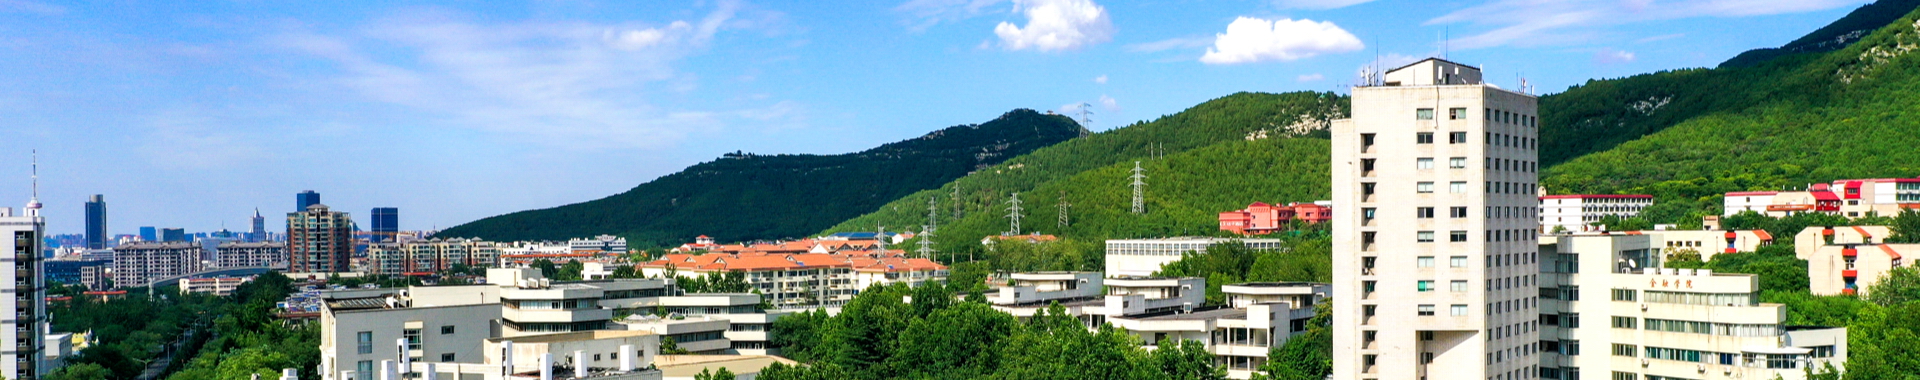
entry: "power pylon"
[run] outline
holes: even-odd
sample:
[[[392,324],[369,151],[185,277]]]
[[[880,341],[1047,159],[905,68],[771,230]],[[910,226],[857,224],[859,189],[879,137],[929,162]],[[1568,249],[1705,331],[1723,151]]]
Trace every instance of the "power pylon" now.
[[[1070,225],[1069,212],[1070,205],[1065,196],[1065,192],[1062,190],[1057,207],[1058,218],[1057,225],[1063,229]]]
[[[931,229],[924,229],[924,227],[918,243],[919,247],[916,251],[920,257],[925,258],[932,259],[936,253],[932,247],[932,233]]]
[[[1021,201],[1018,197],[1018,193],[1013,193],[1011,196],[1008,209],[1009,213],[1007,217],[1010,219],[1010,230],[1009,234],[1013,235],[1017,235],[1021,234],[1020,222],[1022,215]]]
[[[1148,177],[1144,174],[1145,170],[1140,165],[1139,161],[1136,161],[1136,166],[1132,170],[1132,176],[1133,182],[1131,182],[1133,199],[1131,212],[1135,214],[1145,214],[1144,193],[1144,186],[1147,184],[1143,181]]]

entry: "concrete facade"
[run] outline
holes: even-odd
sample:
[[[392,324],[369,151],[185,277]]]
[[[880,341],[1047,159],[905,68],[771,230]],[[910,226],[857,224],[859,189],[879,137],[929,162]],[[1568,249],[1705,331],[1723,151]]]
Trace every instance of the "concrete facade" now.
[[[1542,232],[1566,231],[1575,232],[1595,231],[1599,228],[1589,225],[1609,216],[1629,218],[1638,216],[1641,210],[1654,204],[1652,195],[1548,195],[1539,197],[1540,203],[1540,221]]]
[[[0,265],[0,278],[11,279],[0,285],[9,296],[0,298],[0,309],[9,311],[6,318],[0,318],[0,342],[13,342],[0,351],[0,375],[8,379],[38,379],[53,369],[42,365],[48,319],[46,309],[46,285],[41,266],[45,220],[40,214],[40,204],[35,200],[28,203],[22,214],[16,216],[11,208],[0,208],[0,247],[0,251],[8,252],[3,261],[7,265]]]
[[[200,258],[203,252],[203,247],[194,243],[182,242],[166,242],[162,243],[135,243],[114,247],[113,278],[115,287],[119,288],[147,286],[148,282],[196,272],[200,270]]]
[[[1251,249],[1283,249],[1284,245],[1280,239],[1236,239],[1187,237],[1181,238],[1147,239],[1119,239],[1106,241],[1104,273],[1109,276],[1151,276],[1165,264],[1181,259],[1186,252],[1203,252],[1211,245],[1234,241],[1238,241]]]
[[[229,242],[219,244],[216,249],[216,255],[217,265],[222,268],[251,267],[285,268],[289,264],[285,244],[278,242]]]
[[[1333,264],[1333,331],[1334,379],[1419,379],[1432,375],[1455,379],[1520,379],[1537,374],[1536,334],[1529,326],[1535,323],[1536,233],[1539,229],[1537,189],[1537,98],[1480,83],[1478,68],[1432,58],[1385,73],[1385,85],[1352,89],[1352,117],[1332,124]],[[1423,160],[1452,163],[1457,157],[1467,165],[1421,166]]]

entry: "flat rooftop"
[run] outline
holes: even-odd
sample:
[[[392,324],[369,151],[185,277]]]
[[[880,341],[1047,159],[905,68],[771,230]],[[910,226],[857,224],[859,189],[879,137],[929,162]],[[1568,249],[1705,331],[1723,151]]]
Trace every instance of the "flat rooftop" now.
[[[586,331],[511,337],[489,338],[487,342],[496,342],[511,341],[517,343],[544,343],[612,339],[640,336],[655,335],[651,331],[639,330],[592,330]]]
[[[1243,318],[1247,315],[1247,311],[1242,309],[1224,308],[1218,308],[1207,310],[1198,310],[1191,312],[1175,312],[1151,314],[1143,316],[1131,318],[1138,320],[1163,321],[1208,320],[1217,319],[1228,319]]]

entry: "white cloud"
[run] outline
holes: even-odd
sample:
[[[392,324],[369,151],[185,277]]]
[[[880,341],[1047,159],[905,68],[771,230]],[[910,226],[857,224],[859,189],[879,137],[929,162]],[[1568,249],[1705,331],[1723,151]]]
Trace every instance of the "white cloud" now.
[[[1636,43],[1644,43],[1660,41],[1674,39],[1684,37],[1685,33],[1678,33],[1674,34],[1671,34],[1647,37],[1635,40]]]
[[[274,38],[279,45],[326,60],[338,66],[342,74],[334,83],[371,100],[405,107],[426,116],[440,118],[445,125],[488,132],[510,141],[589,149],[668,147],[690,133],[725,128],[730,121],[799,115],[794,104],[774,104],[759,110],[689,109],[666,105],[698,89],[698,80],[674,67],[686,57],[703,52],[715,34],[728,27],[739,10],[737,3],[723,2],[699,19],[658,24],[528,23],[484,24],[431,16],[400,17],[379,22],[346,38],[310,33],[291,33]]]
[[[1358,38],[1330,22],[1316,22],[1306,19],[1296,20],[1288,19],[1268,20],[1249,17],[1240,17],[1228,25],[1226,33],[1218,34],[1212,47],[1200,58],[1201,62],[1209,64],[1234,64],[1273,61],[1290,61],[1316,56],[1320,54],[1357,51],[1365,47]]]
[[[1098,84],[1105,84],[1109,81],[1107,80],[1109,79],[1107,75],[1101,75],[1095,78],[1094,77],[1094,82]]]
[[[1007,0],[911,0],[894,8],[895,11],[908,14],[912,19],[905,21],[909,29],[917,31],[924,30],[943,22],[957,21],[989,13],[992,7]]]
[[[1524,46],[1581,43],[1592,42],[1599,27],[1654,21],[1707,17],[1739,17],[1807,12],[1860,4],[1864,0],[1683,0],[1659,2],[1652,0],[1577,0],[1555,1],[1533,0],[1496,0],[1463,9],[1429,20],[1426,24],[1468,24],[1490,28],[1483,32],[1452,40],[1451,48],[1470,49],[1509,45]]]
[[[1317,73],[1313,74],[1300,75],[1295,79],[1299,82],[1308,82],[1319,81],[1325,79],[1323,75]]]
[[[1595,61],[1604,64],[1614,64],[1632,62],[1636,59],[1635,53],[1626,51],[1616,50],[1612,48],[1605,48],[1595,54]]]
[[[1370,2],[1375,0],[1274,0],[1273,3],[1276,7],[1284,9],[1331,9],[1340,8]]]
[[[1205,46],[1213,41],[1213,38],[1199,37],[1192,37],[1188,38],[1174,38],[1151,42],[1124,45],[1123,49],[1129,52],[1142,53],[1150,53],[1179,48],[1195,48]]]
[[[1008,22],[1001,22],[993,30],[1000,39],[1004,47],[1009,50],[1022,50],[1031,49],[1044,52],[1076,49],[1091,45],[1110,41],[1115,29],[1105,9],[1090,0],[1015,0],[1015,11],[1023,14],[1027,19],[1026,26],[1017,26]]]
[[[148,134],[135,149],[149,158],[149,162],[176,169],[199,170],[221,169],[245,166],[269,158],[268,151],[257,141],[225,127],[232,120],[219,120],[195,106],[162,110],[145,118]]]
[[[1109,96],[1102,94],[1097,102],[1104,110],[1111,112],[1120,110],[1116,100]]]

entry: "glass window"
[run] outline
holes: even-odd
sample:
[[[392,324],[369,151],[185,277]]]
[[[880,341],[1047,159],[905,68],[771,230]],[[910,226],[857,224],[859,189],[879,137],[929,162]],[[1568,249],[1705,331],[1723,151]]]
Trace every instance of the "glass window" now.
[[[1451,256],[1450,259],[1450,267],[1455,268],[1463,268],[1467,267],[1467,256]]]
[[[1467,231],[1450,231],[1450,242],[1467,242]]]
[[[441,326],[441,334],[453,334],[455,331],[455,326],[451,325]]]
[[[1450,168],[1455,169],[1461,169],[1466,168],[1466,163],[1467,161],[1465,157],[1451,157],[1450,160]]]
[[[1417,158],[1416,163],[1416,168],[1423,170],[1433,169],[1434,162],[1433,158],[1427,157],[1423,157],[1421,158]]]
[[[1450,283],[1450,290],[1453,292],[1467,292],[1469,288],[1468,287],[1468,282],[1465,280],[1452,280]]]
[[[1434,218],[1434,211],[1435,211],[1433,207],[1416,207],[1416,218]]]
[[[356,333],[357,349],[358,354],[369,354],[373,352],[372,345],[372,334],[369,330]]]
[[[1450,207],[1450,217],[1455,218],[1467,218],[1467,207]]]
[[[1417,242],[1433,242],[1435,237],[1433,231],[1418,231],[1417,234]]]
[[[1429,292],[1434,290],[1433,280],[1421,280],[1417,282],[1417,288],[1419,292]]]
[[[1418,182],[1416,186],[1418,193],[1433,193],[1434,182]]]
[[[1417,258],[1417,267],[1422,268],[1432,268],[1435,262],[1434,257],[1430,256],[1421,256]]]
[[[1418,305],[1417,308],[1419,316],[1431,316],[1435,315],[1435,305]]]
[[[1454,194],[1463,194],[1467,193],[1467,182],[1461,181],[1454,181],[1450,183],[1450,192]]]
[[[1434,138],[1433,133],[1429,132],[1418,132],[1416,135],[1416,144],[1431,144],[1434,142]]]
[[[1468,309],[1467,305],[1461,304],[1456,304],[1451,306],[1451,316],[1464,316],[1468,315]]]
[[[1418,108],[1416,111],[1416,118],[1419,120],[1434,120],[1434,109],[1430,108]]]
[[[1449,120],[1462,120],[1466,119],[1467,115],[1467,109],[1465,108],[1455,107],[1457,108],[1449,108]]]
[[[373,361],[369,360],[364,360],[356,362],[356,376],[364,378],[372,378],[375,376],[374,372]]]
[[[1467,143],[1467,132],[1449,132],[1449,144],[1463,144]]]

